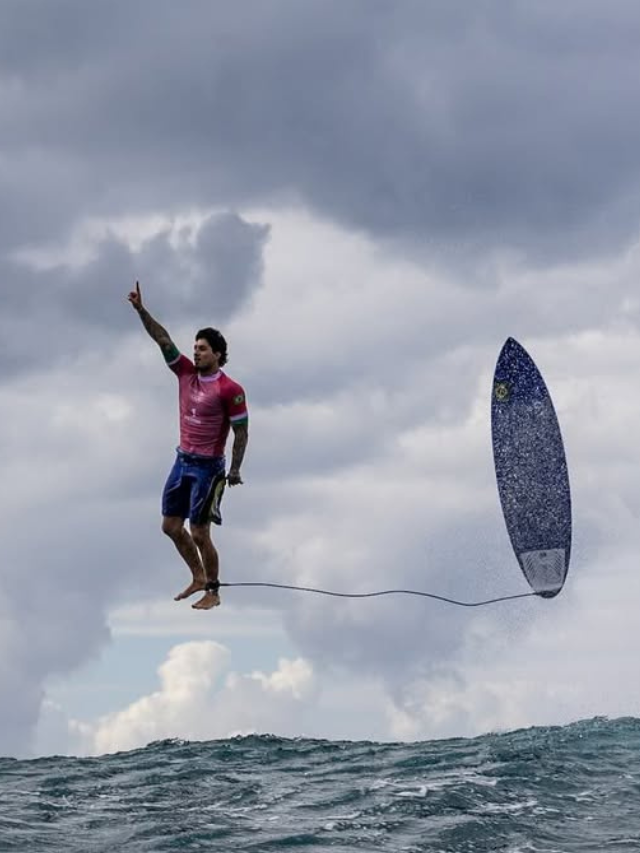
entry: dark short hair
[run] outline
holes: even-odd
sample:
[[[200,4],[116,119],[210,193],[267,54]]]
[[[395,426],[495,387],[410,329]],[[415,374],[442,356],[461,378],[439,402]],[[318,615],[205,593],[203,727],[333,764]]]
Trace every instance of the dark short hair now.
[[[206,327],[198,331],[195,336],[195,340],[202,339],[206,340],[211,347],[212,351],[220,354],[219,364],[221,366],[225,365],[228,359],[227,343],[226,340],[219,330],[210,327]]]

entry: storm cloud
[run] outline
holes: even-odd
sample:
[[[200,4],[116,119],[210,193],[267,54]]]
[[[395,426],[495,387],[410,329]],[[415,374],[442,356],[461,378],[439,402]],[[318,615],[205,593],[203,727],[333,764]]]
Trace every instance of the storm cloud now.
[[[82,3],[78,0],[8,0],[0,6],[0,500],[0,690],[0,753],[28,754],[52,686],[122,641],[111,633],[118,607],[133,607],[140,632],[158,611],[154,629],[183,643],[165,654],[156,698],[72,724],[64,743],[65,708],[56,712],[57,750],[82,743],[94,750],[135,746],[148,730],[156,736],[226,736],[237,725],[294,734],[301,709],[307,730],[323,736],[323,712],[334,714],[325,734],[358,736],[358,721],[338,722],[359,689],[378,706],[369,735],[427,737],[554,719],[539,697],[544,678],[562,695],[555,720],[609,709],[587,672],[587,658],[605,678],[632,636],[638,489],[636,376],[640,367],[640,300],[638,296],[640,12],[632,2],[521,3],[403,0],[271,0]],[[238,645],[185,645],[203,626],[169,630],[171,618],[160,606],[180,582],[183,567],[159,531],[159,496],[177,439],[176,383],[125,299],[137,279],[147,306],[186,353],[199,326],[218,325],[230,340],[230,374],[245,386],[252,416],[244,487],[226,496],[221,543],[224,577],[362,591],[402,586],[470,599],[526,590],[508,545],[497,501],[488,430],[488,400],[493,363],[507,335],[527,345],[549,383],[567,442],[576,512],[574,566],[558,609],[540,609],[538,601],[475,615],[418,601],[340,602],[244,590],[222,596],[236,630],[249,636],[260,613],[282,626],[293,656],[240,671],[233,659]],[[548,646],[567,636],[582,679],[576,694],[561,693],[567,665]],[[611,709],[632,712],[636,696],[623,678],[609,689]],[[211,702],[223,727],[196,725]],[[186,707],[180,706],[181,670],[191,673]],[[240,709],[267,697],[265,716]],[[513,690],[511,682],[526,666],[531,678]],[[594,624],[594,599],[610,602]],[[616,596],[603,564],[615,567]],[[591,641],[606,650],[595,663]],[[179,715],[195,723],[179,732]]]

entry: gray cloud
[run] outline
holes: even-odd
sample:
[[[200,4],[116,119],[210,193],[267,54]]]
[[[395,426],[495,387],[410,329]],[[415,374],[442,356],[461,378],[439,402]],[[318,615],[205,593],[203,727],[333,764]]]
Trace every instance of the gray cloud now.
[[[234,213],[208,217],[198,231],[192,244],[185,239],[176,248],[171,242],[171,230],[166,230],[144,243],[139,252],[134,252],[121,240],[113,236],[101,242],[91,260],[81,266],[60,265],[44,270],[31,268],[15,261],[0,262],[0,278],[4,283],[0,299],[3,310],[0,319],[1,340],[5,355],[0,369],[12,375],[18,371],[42,366],[43,352],[49,367],[64,358],[114,346],[114,337],[131,331],[133,325],[131,311],[126,302],[126,293],[140,278],[144,298],[153,314],[179,325],[188,319],[197,325],[199,317],[203,325],[225,322],[244,305],[261,282],[263,248],[268,232],[268,227],[247,223]]]
[[[563,4],[443,3],[324,0],[221,3],[117,2],[91,9],[79,0],[3,3],[0,8],[0,455],[4,479],[0,531],[3,543],[1,692],[14,698],[0,715],[0,751],[26,750],[48,676],[74,668],[108,642],[105,611],[124,596],[175,586],[180,563],[158,529],[159,495],[176,434],[174,379],[144,358],[151,347],[124,297],[138,278],[150,311],[180,336],[202,324],[231,325],[232,370],[246,386],[257,430],[249,453],[247,495],[227,497],[236,577],[298,581],[318,576],[330,588],[364,588],[404,585],[474,599],[523,583],[493,510],[466,500],[465,487],[486,495],[489,445],[475,446],[477,392],[507,334],[536,340],[556,379],[579,373],[584,352],[574,341],[584,330],[639,321],[634,258],[627,269],[590,271],[588,260],[626,245],[638,230],[639,125],[635,110],[640,13],[632,2],[599,3],[571,0]],[[204,210],[240,211],[262,205],[271,210],[297,205],[370,237],[387,269],[391,286],[373,286],[375,260],[358,258],[346,278],[332,292],[312,268],[336,249],[331,239],[304,258],[293,241],[287,249],[308,277],[263,303],[249,323],[251,299],[259,297],[269,228],[231,212],[212,214],[194,236],[165,228],[135,251],[114,233],[97,242],[87,263],[36,269],[16,259],[16,250],[64,246],[87,221]],[[279,597],[272,608],[283,612],[295,643],[329,671],[336,661],[353,672],[379,674],[398,692],[404,680],[457,659],[472,623],[464,613],[421,602],[351,607]],[[616,382],[632,360],[605,369],[599,340],[581,380],[616,386],[609,407],[627,398]],[[415,488],[390,518],[370,515],[380,481]],[[583,417],[584,402],[564,387],[575,445],[591,423],[608,435],[607,412]],[[589,473],[596,483],[606,465],[600,433],[571,456],[579,469],[597,452],[603,456]],[[616,511],[597,515],[583,540],[585,550],[595,550]],[[632,466],[629,482],[615,481],[630,512],[638,507]],[[579,256],[586,263],[571,275],[538,267]],[[464,483],[442,509],[437,489]],[[516,262],[502,264],[502,250],[539,270],[535,277]],[[414,269],[392,267],[400,254],[419,260]],[[415,430],[413,455],[397,440]],[[580,493],[599,507],[594,486]]]
[[[13,240],[25,235],[19,224],[35,212],[34,233],[48,210],[51,231],[86,215],[190,204],[238,204],[299,197],[316,210],[374,234],[461,256],[501,247],[515,248],[538,260],[596,253],[619,246],[633,235],[638,221],[638,148],[640,124],[634,119],[640,14],[629,2],[613,2],[604,19],[596,2],[569,2],[557,8],[484,2],[470,10],[468,4],[294,2],[245,3],[191,3],[188,14],[169,3],[112,4],[98,15],[76,1],[42,6],[42,20],[20,4],[4,4],[0,20],[6,125],[2,144],[5,161],[15,167],[2,183],[11,187],[17,177],[27,193],[9,198]],[[32,164],[41,151],[58,185],[33,174]],[[60,201],[57,216],[51,193]]]

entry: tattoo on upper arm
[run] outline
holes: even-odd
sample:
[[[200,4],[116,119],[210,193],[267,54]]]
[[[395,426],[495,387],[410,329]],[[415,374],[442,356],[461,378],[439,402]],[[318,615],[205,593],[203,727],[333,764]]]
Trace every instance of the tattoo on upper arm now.
[[[234,438],[234,443],[242,446],[246,446],[248,439],[248,422],[244,420],[244,422],[233,424]]]

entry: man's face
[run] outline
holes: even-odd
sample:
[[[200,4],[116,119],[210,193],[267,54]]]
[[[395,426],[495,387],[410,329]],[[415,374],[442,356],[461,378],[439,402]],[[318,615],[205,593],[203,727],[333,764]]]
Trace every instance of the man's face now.
[[[196,339],[194,346],[194,364],[197,371],[206,373],[209,372],[216,372],[219,368],[219,361],[220,353],[214,352],[206,339]]]

